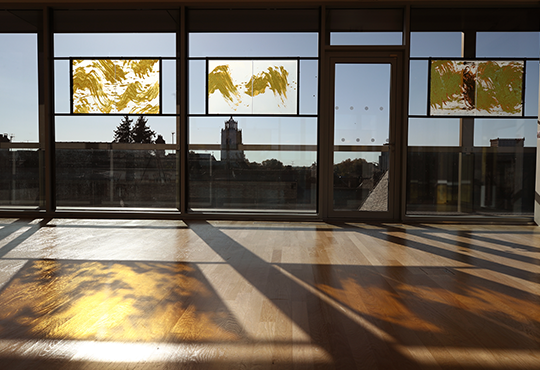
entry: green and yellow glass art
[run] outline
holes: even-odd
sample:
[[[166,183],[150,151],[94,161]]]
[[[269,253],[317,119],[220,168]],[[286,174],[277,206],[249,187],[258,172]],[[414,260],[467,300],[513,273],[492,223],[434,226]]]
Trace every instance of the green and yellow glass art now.
[[[430,115],[460,116],[523,116],[523,87],[524,61],[477,61],[455,60],[433,60],[431,64],[430,97]]]

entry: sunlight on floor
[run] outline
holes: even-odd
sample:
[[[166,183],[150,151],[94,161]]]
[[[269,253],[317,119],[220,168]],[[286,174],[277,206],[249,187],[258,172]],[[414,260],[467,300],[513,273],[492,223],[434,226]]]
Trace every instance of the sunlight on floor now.
[[[324,349],[314,344],[297,342],[271,343],[260,342],[238,343],[164,343],[160,342],[140,343],[86,341],[71,341],[40,340],[28,341],[21,345],[15,340],[2,339],[0,343],[0,348],[13,348],[9,356],[18,356],[30,359],[42,357],[45,353],[49,357],[76,361],[137,363],[145,362],[150,363],[165,362],[186,363],[192,361],[202,351],[206,352],[205,361],[236,362],[269,362],[282,360],[275,355],[281,351],[285,351],[293,345],[298,349],[293,360],[299,363],[311,363],[315,360],[319,363],[331,363],[333,360]],[[268,347],[270,344],[275,351],[258,351],[262,347]]]
[[[498,230],[469,238],[467,233],[394,225],[387,228],[375,225],[343,226],[311,224],[200,222],[189,223],[112,221],[66,220],[34,227],[25,222],[1,234],[8,242],[0,262],[0,363],[28,366],[27,361],[53,369],[60,361],[68,369],[91,366],[166,368],[175,363],[197,364],[202,368],[245,367],[354,368],[379,369],[501,369],[536,370],[540,361],[540,300],[538,294],[538,243],[529,242],[537,236],[528,233],[521,243],[518,233],[497,244]]]

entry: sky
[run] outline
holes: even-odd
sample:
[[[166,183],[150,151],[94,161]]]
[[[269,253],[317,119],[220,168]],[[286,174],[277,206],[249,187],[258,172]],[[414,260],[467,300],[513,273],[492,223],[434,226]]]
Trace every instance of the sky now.
[[[383,145],[388,139],[388,65],[362,65],[338,65],[336,72],[336,100],[334,104],[336,123],[335,145]],[[0,34],[0,111],[2,115],[0,132],[13,136],[13,142],[38,142],[37,115],[37,36],[30,34]],[[289,57],[312,58],[318,56],[318,38],[316,33],[280,34],[218,34],[198,33],[190,35],[189,55],[193,58],[270,57]],[[149,34],[55,34],[55,57],[175,57],[175,34]],[[317,143],[317,119],[310,117],[254,117],[236,116],[245,144],[292,144],[313,145]],[[190,142],[200,144],[218,144],[225,117],[204,117],[206,100],[205,83],[205,60],[190,60],[189,91],[189,113],[195,115],[190,120]],[[478,33],[477,57],[525,57],[538,58],[540,51],[539,32],[508,33]],[[56,121],[56,141],[91,141],[110,142],[121,117],[57,116]],[[409,122],[409,145],[422,146],[455,146],[459,144],[459,119],[437,118],[411,118]],[[489,146],[489,140],[498,137],[526,137],[525,146],[536,146],[536,120],[486,119],[476,121],[474,141],[476,146]],[[411,57],[461,57],[461,36],[459,32],[441,33],[413,33],[411,39]],[[317,115],[318,61],[304,58],[299,64],[300,113],[304,115]],[[427,61],[413,61],[411,65],[410,114],[425,115],[427,108]],[[68,113],[70,106],[70,77],[68,60],[56,60],[55,65],[55,113]],[[175,76],[176,64],[175,60],[164,60],[162,68],[162,108],[164,113],[176,113]],[[399,42],[400,33],[360,34],[343,33],[331,35],[332,44],[390,44]],[[527,115],[536,116],[538,111],[538,61],[527,61],[525,110]],[[270,157],[278,158],[287,164],[310,165],[316,160],[316,152],[273,152],[249,152],[249,160],[259,162]],[[148,117],[151,128],[163,136],[167,143],[176,142],[176,119],[172,117]],[[336,155],[337,163],[352,153]],[[369,160],[377,160],[373,154]]]

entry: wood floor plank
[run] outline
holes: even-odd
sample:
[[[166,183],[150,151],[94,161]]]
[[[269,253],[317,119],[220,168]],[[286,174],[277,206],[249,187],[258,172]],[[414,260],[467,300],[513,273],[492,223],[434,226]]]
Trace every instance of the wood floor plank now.
[[[0,219],[0,368],[15,369],[318,369],[535,370],[540,368],[540,228],[528,226],[425,224],[345,224],[265,222],[198,221],[36,219],[32,220]]]

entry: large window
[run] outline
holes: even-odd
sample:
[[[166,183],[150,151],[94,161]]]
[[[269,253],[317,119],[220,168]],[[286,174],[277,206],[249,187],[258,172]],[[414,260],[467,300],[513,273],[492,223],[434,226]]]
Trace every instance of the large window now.
[[[411,37],[410,87],[408,143],[407,196],[407,215],[495,216],[510,217],[532,216],[534,203],[536,143],[536,118],[538,110],[538,32],[478,32],[475,40],[476,54],[462,58],[462,42],[464,35],[460,32],[412,32]],[[435,99],[437,94],[446,96],[442,103]],[[465,37],[475,37],[474,33]]]
[[[430,62],[428,58],[435,57],[460,57],[462,52],[462,32],[412,32],[411,37],[411,50],[410,75],[408,137],[407,164],[407,215],[442,213],[457,213],[458,154],[460,142],[460,118],[445,118],[428,117],[429,75]]]
[[[55,70],[56,204],[61,207],[138,208],[177,208],[177,187],[176,130],[177,125],[176,96],[176,38],[174,33],[124,33],[90,34],[57,33],[54,38]]]
[[[536,157],[539,78],[540,32],[478,32],[476,54],[480,58],[530,58],[525,60],[525,78],[523,82],[523,118],[507,119],[475,119],[473,131],[475,148],[474,155],[474,175],[473,203],[474,209],[485,214],[506,215],[521,215],[532,216],[534,211]]]
[[[316,212],[317,163],[318,38],[316,33],[190,33],[189,42],[189,208],[194,211],[235,210]]]
[[[23,214],[158,214],[162,217],[198,217],[236,214],[275,218],[278,214],[293,218],[418,219],[427,217],[531,220],[534,212],[539,130],[540,29],[538,23],[539,6],[494,8],[421,6],[408,2],[376,6],[312,3],[288,7],[202,4],[195,7],[181,1],[173,7],[145,2],[141,8],[55,7],[0,11],[0,209]]]

